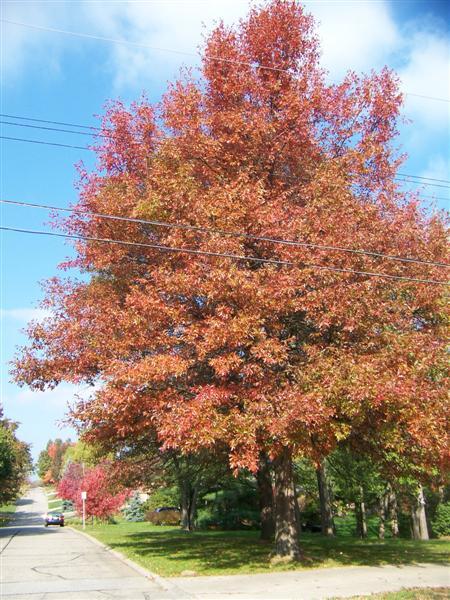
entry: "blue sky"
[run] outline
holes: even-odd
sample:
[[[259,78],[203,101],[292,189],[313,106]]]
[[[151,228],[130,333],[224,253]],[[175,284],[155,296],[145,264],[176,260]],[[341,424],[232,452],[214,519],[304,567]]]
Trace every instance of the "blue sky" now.
[[[409,156],[403,172],[446,180],[450,179],[449,134],[449,102],[418,97],[414,94],[446,99],[450,96],[449,9],[446,1],[318,1],[304,3],[318,20],[323,52],[323,64],[329,71],[330,80],[338,80],[348,68],[361,72],[387,65],[397,70],[406,96],[404,114],[411,123],[402,126],[400,143]],[[126,101],[137,99],[144,90],[152,101],[157,101],[181,65],[197,65],[195,57],[43,31],[3,22],[1,26],[1,113],[88,125],[96,123],[94,115],[100,114],[107,99],[119,97]],[[1,401],[7,416],[21,423],[19,433],[22,439],[32,443],[35,457],[50,438],[75,436],[70,428],[57,426],[77,390],[68,385],[43,393],[18,388],[9,382],[8,367],[17,346],[26,341],[21,331],[31,317],[39,317],[39,302],[42,297],[39,282],[57,273],[57,266],[72,250],[63,240],[1,232],[0,321],[1,325]],[[1,19],[123,40],[194,54],[202,39],[203,23],[208,30],[219,18],[230,24],[246,14],[249,4],[241,0],[190,1],[178,0],[96,1],[57,1],[1,0]],[[76,199],[74,164],[81,159],[92,166],[90,154],[80,150],[0,140],[1,162],[0,198],[66,206]],[[49,216],[43,211],[0,205],[2,225],[43,230]],[[2,135],[85,146],[86,137],[0,125]],[[450,188],[426,187],[422,193],[437,196],[439,206],[448,208]]]

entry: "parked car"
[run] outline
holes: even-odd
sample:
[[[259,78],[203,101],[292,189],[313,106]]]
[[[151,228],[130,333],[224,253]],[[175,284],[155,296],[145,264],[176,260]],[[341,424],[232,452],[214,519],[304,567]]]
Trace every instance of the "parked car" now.
[[[166,511],[179,511],[179,509],[180,508],[176,507],[163,506],[161,507],[156,508],[154,512],[158,513]]]
[[[46,528],[50,525],[59,525],[60,527],[64,527],[64,515],[63,513],[55,512],[47,512],[44,518],[44,524]]]

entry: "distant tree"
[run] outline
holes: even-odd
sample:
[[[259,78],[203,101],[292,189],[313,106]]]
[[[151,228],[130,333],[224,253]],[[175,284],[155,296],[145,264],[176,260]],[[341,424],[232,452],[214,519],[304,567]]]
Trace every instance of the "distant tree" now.
[[[38,459],[36,465],[37,469],[37,473],[40,479],[44,480],[44,479],[50,471],[52,462],[47,450],[46,448],[39,453]]]
[[[80,440],[64,449],[62,460],[62,474],[64,474],[65,470],[70,463],[75,463],[89,467],[93,467],[109,457],[102,453],[98,447],[90,443],[86,443],[85,441]]]
[[[0,481],[2,481],[11,475],[13,469],[14,459],[14,439],[11,431],[4,426],[0,426]]]
[[[63,458],[65,453],[73,444],[70,439],[65,441],[58,438],[54,440],[49,440],[44,450],[40,452],[37,463],[38,474],[44,483],[57,483],[62,476],[63,466]]]
[[[20,493],[23,485],[25,484],[32,469],[32,460],[29,445],[19,440],[16,433],[18,424],[3,417],[0,421],[0,503],[3,503],[16,500]]]
[[[434,518],[432,522],[432,530],[434,535],[438,537],[446,537],[450,536],[450,502],[445,502],[438,505]]]
[[[367,519],[368,507],[375,507],[378,511],[378,504],[386,489],[387,485],[380,472],[371,460],[370,456],[356,455],[350,451],[348,447],[343,445],[331,454],[327,461],[333,481],[333,488],[338,498],[347,504],[353,504],[355,508],[356,524],[356,532],[359,537],[363,538],[367,537],[368,532]]]

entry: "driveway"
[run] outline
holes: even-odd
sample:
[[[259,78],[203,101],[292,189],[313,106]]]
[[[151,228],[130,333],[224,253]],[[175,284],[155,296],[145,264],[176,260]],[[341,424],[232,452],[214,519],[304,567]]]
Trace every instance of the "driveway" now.
[[[44,528],[42,516],[47,511],[47,498],[40,488],[30,490],[26,496],[19,501],[14,520],[9,527],[0,528],[0,599],[5,600],[103,600],[111,599],[146,600],[174,598],[174,594],[165,590],[156,582],[145,577],[124,563],[109,552],[86,538],[67,528],[55,527]]]

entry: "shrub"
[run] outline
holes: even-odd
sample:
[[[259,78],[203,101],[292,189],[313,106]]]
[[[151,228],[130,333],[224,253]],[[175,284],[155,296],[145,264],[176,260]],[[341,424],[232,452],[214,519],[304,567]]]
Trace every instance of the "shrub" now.
[[[450,536],[450,502],[445,503],[438,504],[436,511],[435,516],[431,523],[433,534],[439,537]]]
[[[179,510],[168,510],[159,512],[153,511],[148,511],[145,515],[145,520],[150,522],[155,525],[179,525],[181,517],[181,514]]]
[[[74,509],[74,504],[72,500],[64,499],[63,498],[62,505],[62,510],[65,511],[73,511]]]
[[[143,508],[144,512],[149,511],[155,511],[158,507],[167,506],[179,506],[179,491],[177,487],[169,487],[165,488],[161,488],[154,491],[150,496],[143,504]]]
[[[200,529],[209,529],[216,528],[226,530],[258,529],[260,525],[260,518],[258,510],[234,507],[226,511],[217,511],[215,507],[208,507],[199,510],[199,515],[197,521],[197,527]]]

